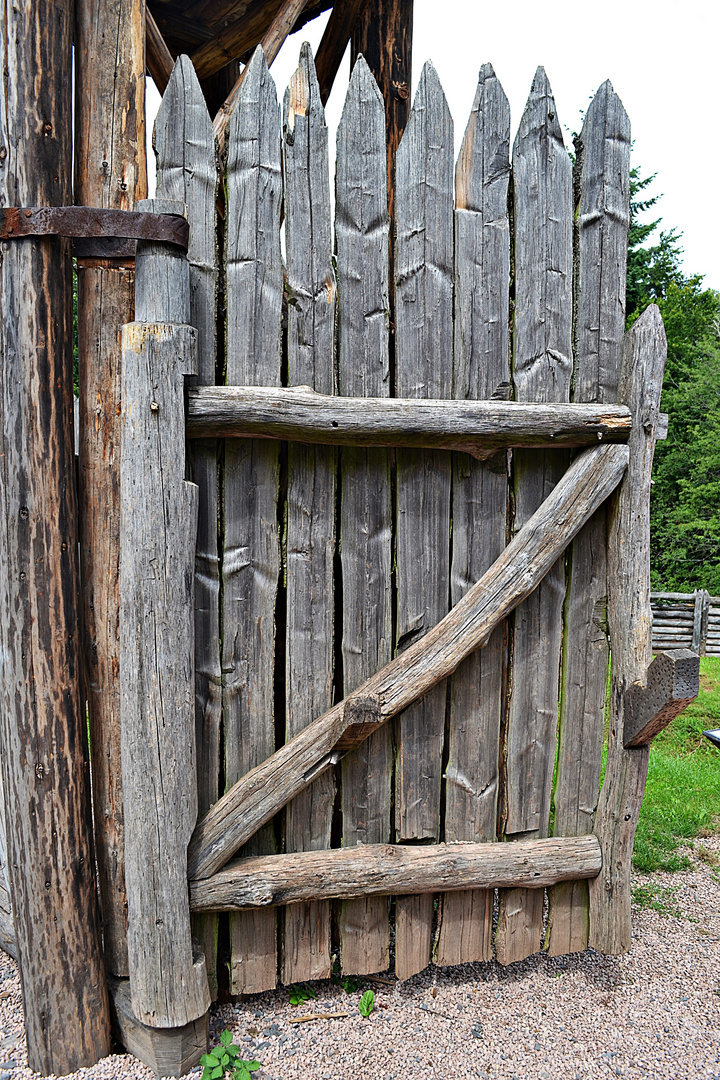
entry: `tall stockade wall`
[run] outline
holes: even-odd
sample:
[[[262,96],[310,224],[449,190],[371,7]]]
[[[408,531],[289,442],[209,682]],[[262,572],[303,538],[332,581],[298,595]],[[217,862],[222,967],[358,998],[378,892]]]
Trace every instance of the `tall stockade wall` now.
[[[61,1073],[108,1050],[107,975],[115,1025],[126,1045],[161,1073],[191,1068],[207,1044],[207,1009],[219,993],[245,994],[331,974],[393,971],[405,980],[431,963],[516,962],[536,952],[623,951],[630,947],[629,866],[651,739],[697,691],[697,658],[676,643],[652,664],[649,577],[649,490],[665,355],[664,329],[655,307],[623,334],[629,210],[630,121],[608,82],[587,110],[572,166],[546,74],[539,68],[512,147],[508,101],[490,65],[483,66],[457,162],[452,119],[433,65],[426,63],[389,178],[384,101],[365,59],[355,62],[339,130],[332,200],[327,129],[313,57],[306,46],[281,104],[260,47],[242,74],[232,110],[214,130],[192,62],[177,59],[156,121],[157,199],[135,206],[150,216],[187,215],[188,253],[164,242],[138,242],[135,261],[80,259],[80,500],[74,494],[69,293],[53,325],[39,329],[14,283],[49,279],[32,258],[55,260],[69,287],[69,243],[57,238],[2,243],[2,412],[7,452],[2,459],[3,565],[17,569],[2,583],[3,775],[8,812],[0,932],[20,957],[33,1068]],[[26,829],[60,760],[25,750],[60,746],[77,787],[59,829]],[[27,645],[33,625],[63,645],[63,715],[25,688],[46,639]],[[32,930],[57,924],[57,912],[85,934],[85,951],[69,969],[60,942],[46,937],[51,960],[39,971]],[[70,978],[78,1009],[93,1020],[69,1050],[53,993]],[[69,192],[24,191],[19,179],[0,189],[4,206],[69,202]],[[97,934],[87,765],[91,766],[103,941]],[[65,334],[38,390],[37,339],[55,340],[61,323]],[[62,634],[32,603],[57,583]],[[104,207],[109,197],[86,174],[77,197]],[[82,595],[86,657],[81,685],[76,623]],[[611,673],[606,772],[600,789],[609,660]],[[37,426],[48,386],[59,388],[46,425]],[[57,694],[59,674],[43,670],[43,694]],[[48,537],[63,499],[58,554]],[[85,751],[82,701],[90,711],[90,761]],[[129,204],[145,195],[139,164]],[[82,582],[73,560],[80,539]],[[103,137],[89,125],[87,147]]]

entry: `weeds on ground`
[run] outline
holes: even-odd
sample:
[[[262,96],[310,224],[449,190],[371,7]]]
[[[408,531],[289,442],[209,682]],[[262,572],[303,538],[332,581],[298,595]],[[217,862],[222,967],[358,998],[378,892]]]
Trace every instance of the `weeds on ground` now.
[[[375,1002],[375,996],[373,990],[366,990],[362,996],[359,1003],[359,1012],[364,1018],[368,1018],[373,1010]]]
[[[720,828],[720,753],[701,735],[704,729],[720,726],[720,658],[703,658],[700,663],[701,683],[699,696],[651,745],[647,784],[636,836],[633,863],[636,870],[647,872],[658,870],[673,871],[684,869],[690,865],[689,858],[679,853],[679,847],[692,839],[712,835]]]
[[[290,1004],[295,1006],[311,999],[317,998],[316,992],[307,984],[293,984],[290,996]]]
[[[260,1062],[241,1058],[241,1048],[233,1043],[230,1031],[225,1029],[220,1036],[220,1045],[201,1057],[200,1064],[204,1066],[201,1080],[218,1080],[229,1075],[232,1080],[252,1080],[251,1073],[260,1068]]]
[[[677,901],[679,886],[662,886],[653,882],[642,882],[632,888],[632,899],[640,907],[656,911],[663,915],[681,918],[682,913]]]

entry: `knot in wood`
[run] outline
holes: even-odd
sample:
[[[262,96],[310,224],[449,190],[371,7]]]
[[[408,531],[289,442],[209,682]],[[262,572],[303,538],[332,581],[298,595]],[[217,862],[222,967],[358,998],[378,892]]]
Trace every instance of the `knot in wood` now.
[[[159,405],[155,400],[151,401],[150,406],[151,411],[155,413],[159,412],[160,405],[159,407]]]

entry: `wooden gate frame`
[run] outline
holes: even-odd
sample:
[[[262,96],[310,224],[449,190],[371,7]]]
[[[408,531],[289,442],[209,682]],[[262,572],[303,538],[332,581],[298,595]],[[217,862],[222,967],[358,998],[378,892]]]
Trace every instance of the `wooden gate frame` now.
[[[187,309],[187,267],[183,259],[148,245],[138,252],[138,311],[169,322],[134,323],[123,329],[124,446],[122,475],[123,745],[131,748],[140,731],[153,730],[157,756],[124,755],[125,790],[143,804],[142,825],[133,838],[133,861],[143,867],[149,858],[178,867],[178,882],[159,882],[155,906],[131,908],[129,934],[132,1005],[135,1016],[155,1027],[191,1023],[208,999],[188,997],[187,986],[202,976],[190,944],[190,911],[240,910],[308,899],[505,886],[539,886],[581,879],[590,881],[591,947],[608,954],[626,951],[630,944],[630,857],[644,786],[650,740],[698,693],[698,657],[681,649],[650,664],[649,517],[650,476],[655,442],[663,427],[659,407],[666,348],[658,307],[649,307],[626,337],[620,397],[627,407],[601,410],[629,428],[628,442],[597,445],[580,453],[555,489],[482,578],[435,628],[233,786],[196,825],[187,853],[189,902],[177,894],[185,870],[183,841],[173,837],[170,857],[152,847],[156,836],[170,835],[181,802],[192,801],[196,778],[187,774],[194,742],[192,625],[187,616],[195,553],[186,533],[184,551],[167,547],[165,532],[148,526],[148,513],[164,523],[177,521],[178,484],[192,489],[181,477],[186,448],[182,372],[195,370],[191,356],[183,363],[174,358],[192,351],[193,331],[176,324]],[[608,761],[593,835],[503,844],[448,844],[422,848],[386,845],[248,858],[221,870],[238,848],[320,773],[453,671],[466,655],[485,644],[494,626],[529,595],[595,510],[611,495],[609,541],[610,580],[609,621],[613,663]],[[586,406],[554,405],[554,427],[539,423],[547,406],[498,406],[499,424],[482,409],[463,424],[454,402],[434,402],[414,425],[415,445],[437,445],[438,438],[472,444],[477,453],[529,439],[532,446],[555,446],[555,433],[575,431]],[[250,388],[193,392],[190,409],[192,433],[258,434],[253,413],[266,395]],[[368,403],[334,399],[334,415],[346,421],[323,429],[321,440],[362,445],[379,437],[361,426]],[[308,439],[307,408],[328,408],[319,395],[273,390],[285,413],[283,435]],[[162,905],[173,928],[172,963],[163,962],[156,927]],[[164,633],[139,636],[137,610],[151,611]],[[218,398],[244,401],[236,417],[215,415]],[[417,408],[418,402],[373,403],[379,412]],[[155,554],[138,556],[137,530],[145,530],[144,552],[153,551],[148,537],[156,536]],[[172,1010],[160,1018],[156,1009],[161,982]],[[165,565],[164,585],[159,594],[152,564]],[[139,694],[135,672],[153,673]],[[193,530],[192,501],[184,512],[184,526]],[[574,437],[573,445],[606,437],[596,428],[591,439]],[[382,440],[401,442],[397,424]],[[174,284],[159,300],[158,281]],[[154,787],[163,787],[164,801],[154,799]],[[175,375],[163,375],[163,356]],[[514,415],[525,429],[515,435]]]

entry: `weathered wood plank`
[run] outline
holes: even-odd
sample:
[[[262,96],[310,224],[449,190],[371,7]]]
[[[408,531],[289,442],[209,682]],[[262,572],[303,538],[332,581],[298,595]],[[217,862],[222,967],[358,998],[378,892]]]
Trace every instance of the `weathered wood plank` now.
[[[543,505],[514,538],[496,562],[434,629],[370,678],[350,697],[319,718],[231,789],[198,825],[189,852],[190,878],[207,877],[219,869],[250,836],[326,768],[381,725],[453,672],[469,653],[484,646],[495,628],[538,584],[588,518],[617,485],[626,467],[627,447],[609,446],[589,450],[576,460]],[[357,720],[357,710],[348,707],[360,697],[366,704],[362,722]]]
[[[275,606],[280,569],[278,516],[279,444],[274,441],[229,442],[225,445],[222,532],[222,646],[225,777],[228,788],[275,751],[274,703],[275,681]],[[280,231],[282,194],[279,114],[276,93],[262,50],[257,49],[250,63],[229,129],[229,146],[226,176],[226,377],[230,383],[277,386],[280,382],[281,310],[283,288]],[[277,975],[275,912],[251,920],[240,914],[231,919],[232,954],[231,993],[252,993],[275,987]],[[271,825],[253,840],[247,854],[271,853],[276,847]]]
[[[611,406],[466,400],[460,401],[402,398],[357,398],[322,395],[302,386],[280,389],[241,386],[205,387],[192,388],[188,395],[188,437],[282,438],[294,441],[334,445],[398,446],[457,450],[484,460],[509,447],[580,447],[627,440],[631,428],[628,409],[620,404]]]
[[[5,804],[4,791],[2,785],[2,774],[0,769],[0,948],[18,962],[17,942],[12,911],[12,904],[10,894],[10,879],[7,852],[7,838],[5,822]]]
[[[654,430],[659,408],[667,349],[664,329],[658,307],[649,306],[626,337],[619,397],[630,406],[635,424],[629,445],[630,459],[627,476],[610,508],[608,526],[608,617],[612,663],[611,674],[610,723],[606,769],[594,829],[603,851],[603,869],[597,884],[590,887],[590,946],[598,951],[609,954],[623,953],[631,947],[630,894],[630,873],[633,842],[647,773],[648,748],[624,749],[626,690],[635,682],[643,682],[651,661],[651,642],[649,500],[655,439]]]
[[[109,978],[109,986],[112,1015],[116,1036],[128,1052],[141,1060],[160,1077],[168,1076],[175,1077],[183,1076],[198,1064],[201,1056],[207,1052],[209,1035],[209,1013],[205,1013],[199,1018],[178,1029],[158,1029],[142,1024],[135,1015],[132,1008],[129,980]]]
[[[403,398],[449,398],[452,391],[452,367],[446,362],[453,349],[453,123],[438,76],[429,61],[421,73],[413,108],[396,156],[395,285],[395,390]],[[446,451],[399,449],[396,454],[396,581],[396,646],[398,653],[446,615],[449,606],[451,457]],[[398,717],[396,725],[395,832],[398,841],[440,839],[440,809],[447,686],[442,682]],[[432,903],[400,898],[396,902],[396,918],[404,932],[396,938],[396,967],[405,979],[428,966],[431,956]]]
[[[518,401],[568,401],[572,371],[572,167],[563,140],[554,100],[544,69],[538,68],[513,149],[515,288],[513,378]],[[533,594],[514,614],[512,649],[512,692],[509,697],[506,739],[506,836],[527,837],[548,834],[555,754],[565,586],[564,560],[560,560]],[[513,894],[501,899],[496,942],[497,959],[504,964],[519,960],[541,948],[542,894]],[[561,478],[566,459],[563,453],[516,451],[513,456],[515,511],[514,529],[521,527]]]
[[[198,373],[194,382],[212,386],[216,378],[218,266],[216,211],[218,180],[214,133],[202,90],[188,57],[180,57],[173,69],[155,122],[154,143],[157,160],[157,194],[161,198],[177,200],[186,205],[189,228],[189,248],[190,324],[197,329]],[[195,614],[195,706],[198,812],[202,816],[219,797],[221,704],[220,607],[219,557],[218,553],[217,440],[194,440],[187,450],[191,475],[198,488],[198,525],[195,562],[194,610]],[[217,997],[216,941],[218,920],[211,917],[193,920],[193,932],[204,948],[209,983],[213,999]]]
[[[96,852],[103,923],[104,957],[109,972],[127,976],[127,908],[124,879],[124,835],[120,740],[119,639],[118,615],[120,419],[120,327],[134,318],[134,277],[132,261],[78,260],[79,439],[79,496],[84,668],[90,731]],[[116,210],[132,210],[147,194],[145,131],[144,0],[79,0],[76,6],[75,57],[75,200],[80,204]]]
[[[221,910],[295,903],[319,896],[344,898],[394,894],[433,893],[442,890],[487,889],[519,885],[537,888],[563,880],[595,877],[601,870],[600,846],[594,835],[575,838],[553,838],[505,844],[467,843],[423,845],[362,845],[358,847],[243,859],[205,881],[191,884],[191,902],[195,909]]]
[[[624,335],[625,288],[630,189],[630,124],[622,104],[608,81],[598,91],[588,109],[576,147],[575,183],[579,196],[575,219],[575,255],[574,400],[581,402],[616,402]],[[564,649],[555,806],[555,834],[560,836],[590,833],[599,794],[609,654],[607,631],[607,509],[602,506],[575,540],[571,551],[565,612]],[[567,882],[555,888],[550,895],[548,950],[554,956],[586,949],[589,929],[587,884]]]
[[[510,119],[509,103],[491,65],[483,65],[456,169],[454,395],[465,399],[490,398],[510,383],[508,345],[510,253],[508,206]],[[446,771],[445,837],[450,841],[492,841],[496,838],[500,728],[502,712],[505,629],[499,625],[484,650],[470,655],[451,680],[448,761]],[[508,486],[507,454],[501,452],[484,466],[456,456],[453,475],[453,555],[450,598],[455,604],[501,553],[506,543]],[[449,893],[442,901],[435,961],[444,965],[492,959],[493,892]],[[502,413],[509,403],[493,401],[482,406]],[[453,409],[462,409],[471,402],[453,402]]]
[[[291,385],[306,384],[327,395],[334,391],[334,341],[336,296],[331,223],[327,128],[311,51],[306,43],[284,99],[283,128],[288,315],[288,380]],[[332,447],[289,445],[286,542],[287,637],[286,642],[286,738],[291,738],[332,705],[334,666],[334,588],[335,512],[337,453]],[[332,970],[331,947],[331,905],[327,902],[312,902],[287,909],[284,914],[281,979],[284,984],[330,977]],[[287,806],[285,844],[287,851],[330,848],[336,777],[329,770]]]
[[[120,547],[120,667],[123,781],[126,801],[134,810],[126,819],[127,843],[125,873],[128,902],[128,955],[133,1013],[143,1025],[162,1028],[182,1027],[204,1014],[210,1003],[204,955],[193,955],[186,885],[187,844],[198,815],[195,767],[193,576],[197,522],[197,487],[185,480],[183,376],[196,373],[196,333],[190,325],[188,269],[184,258],[157,245],[137,245],[136,314],[145,321],[126,324],[122,331],[122,433]],[[178,205],[157,200],[140,203],[143,209],[160,212]]]
[[[365,60],[360,57],[354,67],[337,136],[336,223],[337,280],[339,301],[338,334],[339,391],[348,397],[389,396],[388,296],[389,250],[384,110],[381,95]],[[390,462],[388,451],[380,449],[345,449],[341,456],[340,548],[343,596],[342,628],[343,689],[346,696],[389,661],[392,653],[391,572],[392,564]],[[391,733],[386,726],[345,758],[342,770],[343,843],[347,847],[390,840]],[[361,974],[384,970],[389,962],[389,923],[386,900],[363,900],[345,903],[338,914],[342,971]]]
[[[35,1072],[64,1074],[94,1063],[110,1051],[109,1015],[97,908],[84,703],[82,699],[79,629],[78,533],[73,428],[72,353],[72,266],[69,242],[54,237],[3,243],[0,258],[0,517],[0,733],[11,893],[22,981],[29,1066]],[[52,5],[25,0],[4,6],[0,44],[0,206],[65,205],[71,201],[71,52],[74,5],[64,0]]]

